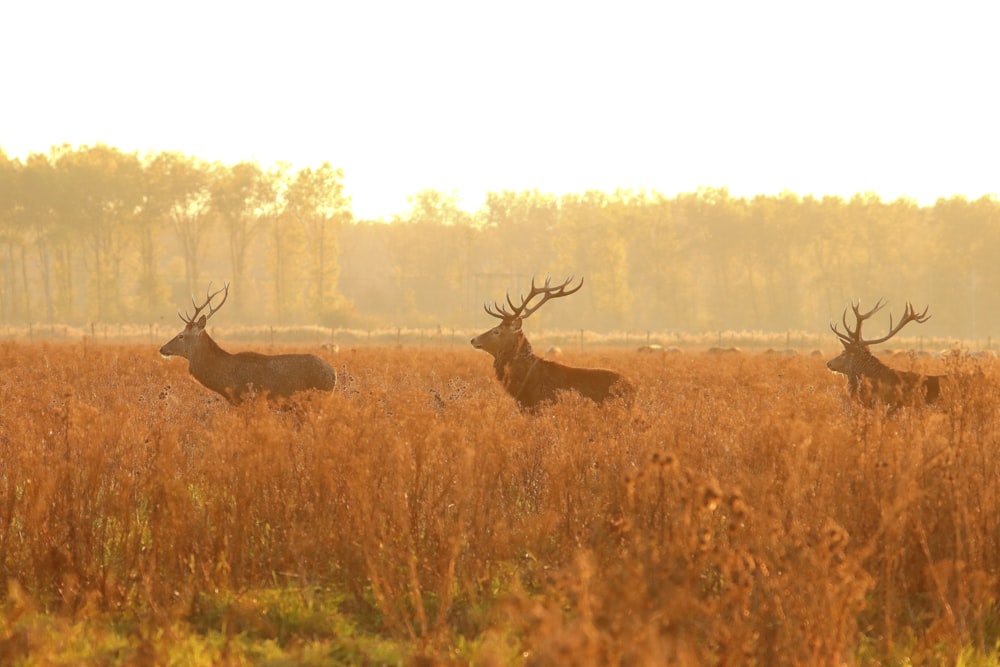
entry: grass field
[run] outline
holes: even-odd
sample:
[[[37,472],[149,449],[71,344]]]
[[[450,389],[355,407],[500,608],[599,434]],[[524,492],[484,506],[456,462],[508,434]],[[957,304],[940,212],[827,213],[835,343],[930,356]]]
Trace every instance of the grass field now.
[[[628,375],[639,388],[635,407],[597,406],[571,395],[535,417],[519,413],[494,377],[489,355],[459,347],[362,347],[326,357],[341,373],[336,393],[306,397],[276,409],[261,400],[235,409],[195,382],[182,360],[163,361],[151,345],[0,343],[0,662],[20,664],[397,664],[555,665],[582,664],[997,664],[1000,636],[1000,476],[998,470],[1000,383],[997,361],[938,361],[953,377],[939,409],[865,411],[847,402],[843,378],[826,371],[823,356],[644,354],[616,350],[566,354],[565,363],[613,368]],[[898,356],[889,363],[901,369],[920,365]]]

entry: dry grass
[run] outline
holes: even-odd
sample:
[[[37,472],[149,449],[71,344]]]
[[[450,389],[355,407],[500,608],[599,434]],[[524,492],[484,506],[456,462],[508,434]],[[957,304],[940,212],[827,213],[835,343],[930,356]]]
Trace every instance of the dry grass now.
[[[635,407],[599,407],[573,396],[533,417],[519,413],[493,376],[489,357],[469,348],[363,348],[327,358],[340,372],[339,390],[274,409],[261,401],[234,409],[192,379],[183,363],[162,361],[151,346],[0,344],[0,577],[0,653],[17,658],[88,655],[109,663],[177,658],[179,645],[208,662],[266,661],[269,651],[304,662],[473,662],[477,664],[867,664],[900,662],[906,655],[926,663],[995,659],[1000,630],[996,597],[1000,567],[1000,477],[997,465],[998,362],[948,361],[955,378],[942,408],[886,415],[848,405],[843,384],[817,357],[649,355],[617,351],[565,354],[566,363],[614,368],[629,375],[640,389]]]

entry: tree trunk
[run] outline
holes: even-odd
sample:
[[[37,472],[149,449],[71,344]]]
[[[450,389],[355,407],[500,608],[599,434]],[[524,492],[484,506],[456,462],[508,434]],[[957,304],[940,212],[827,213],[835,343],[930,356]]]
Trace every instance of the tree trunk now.
[[[30,293],[27,269],[27,252],[26,245],[22,244],[20,248],[21,252],[21,270],[24,295],[25,313],[26,318],[29,325],[32,321],[32,317]]]

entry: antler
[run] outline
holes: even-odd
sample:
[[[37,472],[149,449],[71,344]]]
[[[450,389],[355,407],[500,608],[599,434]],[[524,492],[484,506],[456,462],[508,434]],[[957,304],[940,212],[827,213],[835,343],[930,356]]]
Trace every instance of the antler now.
[[[512,312],[508,312],[506,305],[495,303],[492,309],[488,304],[484,306],[485,311],[492,316],[503,320],[524,319],[528,317],[550,299],[568,296],[582,288],[583,282],[583,277],[575,288],[567,290],[567,286],[571,283],[574,277],[572,276],[558,286],[550,286],[550,277],[546,277],[543,287],[536,287],[534,276],[532,280],[531,289],[526,299],[522,294],[520,306],[515,306],[508,291],[506,298]],[[538,295],[543,295],[541,300],[531,308],[526,308],[527,304]]]
[[[872,309],[865,313],[860,313],[860,298],[856,304],[852,298],[851,306],[856,318],[856,328],[853,332],[847,323],[847,309],[845,308],[842,319],[846,334],[840,332],[835,323],[830,323],[831,330],[844,342],[847,343],[864,344],[860,338],[862,322],[867,319],[880,310],[885,305],[881,297]]]
[[[229,282],[226,281],[223,288],[213,293],[211,291],[211,282],[207,289],[207,299],[200,307],[195,303],[193,295],[191,299],[195,311],[193,315],[188,318],[187,311],[182,315],[178,309],[178,315],[186,324],[192,324],[205,307],[209,307],[209,312],[206,317],[206,321],[216,312],[221,309],[228,297]],[[218,306],[212,306],[211,301],[222,292],[226,292]]]
[[[890,312],[890,332],[882,337],[868,340],[861,338],[861,331],[862,323],[886,305],[881,298],[872,309],[864,313],[860,313],[860,299],[858,303],[851,302],[851,306],[856,318],[856,328],[852,331],[846,321],[847,310],[845,309],[842,319],[847,334],[840,332],[836,324],[832,323],[830,325],[835,334],[844,342],[850,344],[858,344],[866,346],[879,344],[887,341],[897,334],[907,324],[912,321],[920,323],[926,322],[930,317],[927,313],[929,306],[918,315],[910,302],[906,302],[903,315],[897,324],[893,326],[893,319]]]
[[[925,307],[925,309],[920,315],[916,314],[911,302],[905,304],[904,314],[897,324],[893,326],[891,313],[890,316],[890,330],[888,334],[880,338],[861,342],[867,345],[879,344],[888,340],[894,336],[907,324],[912,321],[919,323],[925,323],[930,317],[927,313],[929,306]]]

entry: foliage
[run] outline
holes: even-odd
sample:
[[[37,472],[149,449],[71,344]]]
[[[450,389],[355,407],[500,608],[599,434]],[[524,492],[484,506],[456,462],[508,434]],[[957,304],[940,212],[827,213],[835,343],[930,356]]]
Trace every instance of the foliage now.
[[[640,387],[635,407],[597,406],[572,394],[535,417],[520,413],[493,377],[488,356],[464,347],[358,348],[327,356],[341,374],[339,390],[275,408],[262,401],[234,409],[195,383],[182,363],[164,362],[148,346],[20,344],[0,343],[0,599],[0,650],[15,661],[243,664],[249,662],[445,664],[784,664],[985,663],[997,657],[1000,487],[996,458],[1000,378],[996,361],[961,358],[936,362],[953,376],[942,408],[886,413],[862,410],[846,400],[843,382],[813,356],[658,354],[603,350],[564,353],[566,363],[622,370]],[[900,368],[920,367],[916,357],[892,362]]]
[[[306,319],[303,314],[322,311],[334,300],[333,313],[350,311],[350,302],[337,292],[337,229],[351,219],[348,199],[343,195],[342,172],[325,165],[292,173],[282,167],[266,171],[252,162],[226,166],[167,152],[141,158],[100,144],[92,147],[57,147],[49,156],[32,154],[23,162],[0,159],[0,248],[5,260],[0,276],[0,322],[149,322],[163,315],[166,303],[184,303],[191,293],[200,293],[208,280],[227,278],[254,295],[254,284],[268,284],[271,302],[281,306],[270,311],[283,318]],[[236,312],[254,305],[255,299],[236,300]],[[203,266],[228,267],[203,275]]]
[[[99,144],[92,147],[58,147],[48,155],[32,154],[25,160],[0,160],[0,325],[122,323],[149,325],[202,292],[209,281],[234,283],[234,302],[229,321],[252,325],[319,324],[354,327],[476,328],[482,324],[481,304],[527,289],[532,276],[583,276],[588,284],[572,309],[557,308],[539,315],[539,327],[612,332],[822,331],[852,298],[929,304],[934,315],[920,335],[965,340],[970,347],[989,347],[1000,323],[997,293],[1000,205],[993,195],[970,201],[958,195],[925,207],[904,199],[888,202],[866,192],[849,198],[801,196],[787,192],[772,196],[734,197],[724,188],[704,188],[670,197],[640,190],[592,191],[555,195],[534,190],[490,192],[478,211],[461,210],[456,196],[430,190],[418,191],[390,222],[354,220],[342,173],[328,164],[292,171],[287,164],[265,169],[254,163],[221,166],[172,152],[136,157]]]

